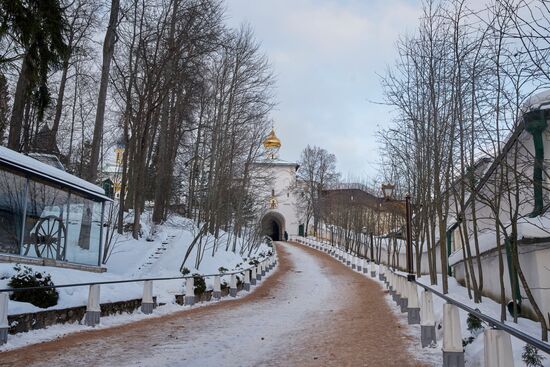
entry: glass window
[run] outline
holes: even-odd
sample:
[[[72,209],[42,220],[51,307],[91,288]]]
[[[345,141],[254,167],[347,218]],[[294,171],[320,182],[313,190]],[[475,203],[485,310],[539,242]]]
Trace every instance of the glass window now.
[[[28,194],[25,223],[24,227],[23,246],[21,250],[22,255],[34,257],[49,258],[59,260],[65,260],[67,232],[65,222],[68,200],[68,192],[41,182],[29,179]]]
[[[66,260],[77,263],[81,263],[91,265],[97,265],[99,257],[101,228],[102,203],[94,201],[71,191],[69,210],[69,217],[67,227],[68,232],[67,241]]]
[[[23,220],[23,213],[25,194],[26,178],[8,171],[4,168],[0,168],[0,252],[4,253],[19,254],[19,249],[21,236],[21,232]]]

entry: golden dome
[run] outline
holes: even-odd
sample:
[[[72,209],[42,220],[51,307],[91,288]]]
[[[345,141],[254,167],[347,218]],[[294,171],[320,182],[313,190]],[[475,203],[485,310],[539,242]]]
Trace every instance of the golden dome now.
[[[280,148],[281,146],[281,142],[277,137],[275,134],[273,127],[270,133],[264,141],[263,144],[266,149],[269,148]]]

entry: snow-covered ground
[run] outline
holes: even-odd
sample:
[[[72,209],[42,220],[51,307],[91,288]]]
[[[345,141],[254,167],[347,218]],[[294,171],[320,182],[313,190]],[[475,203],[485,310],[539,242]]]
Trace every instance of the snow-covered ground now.
[[[53,283],[57,285],[88,282],[161,277],[174,277],[181,276],[179,269],[189,246],[198,230],[188,219],[173,215],[165,224],[156,226],[152,232],[145,213],[143,220],[143,233],[148,234],[155,232],[152,236],[145,235],[138,240],[133,239],[130,234],[117,235],[114,240],[115,245],[106,265],[108,272],[98,273],[53,267],[31,266],[34,271],[43,271],[51,274]],[[191,273],[210,274],[219,273],[218,268],[223,267],[230,271],[249,267],[248,262],[254,259],[262,260],[272,248],[263,244],[249,256],[245,253],[242,257],[238,252],[225,251],[224,233],[222,233],[218,251],[212,257],[212,239],[207,245],[199,269],[195,268],[197,250],[192,252],[185,265]],[[100,303],[104,303],[141,298],[143,290],[143,282],[101,285]],[[48,309],[57,309],[86,305],[88,294],[88,287],[79,287],[59,288],[59,304]],[[154,293],[159,303],[174,303],[174,295],[184,293],[184,280],[170,280],[154,282]],[[8,314],[18,314],[45,310],[26,303],[9,301]],[[15,273],[14,264],[0,263],[0,288],[6,288],[10,277]],[[213,278],[206,278],[207,288],[213,287]],[[237,250],[241,244],[238,240]],[[222,281],[229,282],[228,277]]]
[[[419,360],[435,366],[442,365],[442,328],[437,326],[442,325],[444,300],[434,295],[433,299],[436,322],[437,344],[432,348],[422,348],[420,342],[420,325],[408,325],[407,313],[402,313],[389,294],[384,297],[393,311],[397,315],[407,334],[419,340],[410,351],[413,355],[418,356]],[[482,297],[482,303],[476,304],[468,297],[467,289],[456,282],[455,278],[448,278],[449,289],[448,296],[475,309],[495,319],[500,321],[500,304],[487,297]],[[484,365],[484,337],[483,332],[473,335],[467,328],[467,312],[460,310],[461,330],[463,339],[475,336],[474,341],[465,347],[465,360],[466,366],[475,367]],[[540,338],[541,333],[540,324],[526,318],[519,318],[517,324],[507,320],[507,324],[536,338]],[[521,356],[526,343],[512,336],[512,346],[515,366],[524,366]],[[439,274],[438,286],[431,286],[428,275],[418,279],[421,283],[441,292],[441,278]],[[542,352],[538,352],[545,358],[542,364],[546,367],[550,367],[550,357]],[[376,278],[381,287],[384,287],[384,283],[380,281]],[[308,237],[308,241],[320,242]],[[509,314],[508,319],[512,319]]]

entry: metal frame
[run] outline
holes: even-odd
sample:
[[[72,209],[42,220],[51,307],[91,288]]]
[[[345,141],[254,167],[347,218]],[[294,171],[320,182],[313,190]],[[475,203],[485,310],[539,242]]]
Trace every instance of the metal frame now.
[[[418,282],[417,280],[412,280],[412,282],[419,286],[443,299],[448,303],[452,304],[471,314],[488,323],[491,327],[505,331],[511,335],[527,343],[548,354],[550,354],[550,344],[547,343],[533,337],[515,328],[482,313],[478,309],[474,309],[462,303],[457,301],[446,295],[428,286]]]
[[[197,275],[185,275],[187,276],[171,277],[148,278],[130,279],[108,281],[90,282],[45,286],[17,288],[4,288],[0,289],[0,293],[11,292],[17,292],[30,291],[44,289],[52,289],[76,287],[95,285],[117,284],[151,281],[156,281],[173,280],[195,278]],[[237,274],[241,274],[247,271],[250,271],[258,265],[254,265],[245,269],[230,272],[200,275],[200,277],[206,278],[208,277],[232,275]],[[259,262],[260,264],[269,260],[269,257]]]

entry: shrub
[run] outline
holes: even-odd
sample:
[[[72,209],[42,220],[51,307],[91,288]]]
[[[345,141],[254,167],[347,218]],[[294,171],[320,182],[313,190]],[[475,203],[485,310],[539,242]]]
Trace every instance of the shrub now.
[[[184,267],[181,271],[182,275],[184,276],[190,274],[190,270],[186,267]]]
[[[469,313],[466,321],[467,323],[467,329],[472,335],[477,336],[484,328],[481,319],[470,313]]]
[[[222,266],[223,267],[219,267],[218,270],[219,273],[224,273],[228,271],[228,269]]]
[[[524,362],[527,367],[543,367],[543,363],[541,362],[546,358],[538,353],[538,349],[533,346],[529,344],[526,344],[523,350],[522,357],[523,362]]]
[[[206,290],[206,284],[205,279],[199,274],[194,272],[193,276],[195,289],[194,288],[194,293],[197,297],[198,296],[202,295]]]
[[[51,275],[46,273],[36,272],[31,268],[26,266],[21,267],[18,263],[14,268],[17,273],[11,277],[8,286],[15,289],[19,288],[36,287],[53,286],[54,284],[51,279]],[[30,303],[41,308],[47,308],[57,304],[59,296],[58,292],[54,288],[42,289],[31,291],[14,292],[10,297],[11,300]]]

